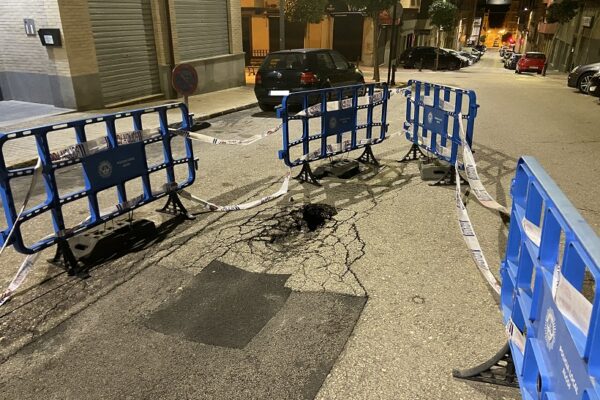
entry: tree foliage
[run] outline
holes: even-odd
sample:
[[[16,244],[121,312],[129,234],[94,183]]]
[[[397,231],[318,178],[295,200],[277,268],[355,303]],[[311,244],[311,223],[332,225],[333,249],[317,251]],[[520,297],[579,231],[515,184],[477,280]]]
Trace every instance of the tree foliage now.
[[[574,18],[577,13],[579,6],[578,2],[574,0],[564,0],[560,3],[556,2],[552,3],[547,9],[546,15],[546,19],[548,23],[555,23],[557,22],[562,24],[568,22]]]
[[[329,3],[329,0],[286,0],[285,7],[285,14],[287,19],[292,22],[313,23],[319,23],[322,19],[326,8]]]
[[[449,31],[455,26],[458,8],[453,4],[448,1],[440,0],[435,0],[430,6],[428,10],[432,25],[441,28],[445,31]]]

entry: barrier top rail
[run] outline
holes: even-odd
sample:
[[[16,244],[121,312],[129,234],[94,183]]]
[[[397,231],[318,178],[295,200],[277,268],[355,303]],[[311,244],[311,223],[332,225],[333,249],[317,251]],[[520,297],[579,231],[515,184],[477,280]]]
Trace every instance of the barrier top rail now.
[[[168,110],[179,109],[181,128],[187,131],[190,127],[190,116],[185,104],[169,104],[88,118],[59,124],[55,124],[0,134],[0,194],[8,227],[0,232],[0,244],[4,244],[10,232],[14,229],[11,241],[17,251],[27,254],[35,253],[54,244],[60,239],[65,239],[150,202],[191,185],[195,179],[195,162],[190,138],[182,138],[185,156],[176,160],[173,156],[171,143],[176,134],[169,132]],[[22,204],[15,202],[13,179],[39,174],[45,186],[45,200],[26,210],[19,216],[18,208]],[[41,164],[35,167],[15,167],[6,165],[5,153],[10,142],[32,136],[36,143]],[[30,245],[25,244],[20,227],[26,222],[42,215],[50,211],[54,234],[40,239]],[[71,193],[63,194],[65,188],[60,188],[56,176],[61,169],[80,165],[82,178],[85,184],[83,189]],[[63,206],[80,199],[87,199],[89,215],[84,221],[73,227],[66,227]],[[116,188],[117,195],[116,206],[107,212],[99,208],[98,193],[111,188]],[[61,133],[74,135],[73,145],[59,151],[50,148],[49,139]],[[163,156],[160,162],[150,166],[146,146],[153,143],[161,143]],[[125,184],[140,177],[143,194],[132,198],[127,195]],[[106,136],[88,142],[86,129],[94,125],[104,127]],[[166,170],[166,178],[161,187],[152,187],[150,175],[160,170]],[[117,133],[116,120],[131,120],[131,132]],[[175,176],[175,165],[187,164],[187,178],[178,181]],[[158,128],[144,129],[143,116],[156,119]]]
[[[475,119],[478,107],[475,91],[413,80],[409,80],[408,86],[412,88],[406,102],[406,119],[404,126],[406,138],[414,144],[434,154],[439,158],[452,164],[458,160],[458,153],[461,143],[459,122],[460,114],[466,121],[466,140],[472,148]],[[450,147],[447,145],[450,140]]]
[[[519,160],[512,188],[513,203],[506,255],[501,268],[502,280],[501,303],[505,324],[512,322],[519,332],[511,332],[510,345],[523,399],[600,399],[597,381],[600,377],[600,304],[595,292],[600,276],[600,239],[534,158],[524,157]]]
[[[362,84],[355,85],[298,92],[291,93],[283,99],[282,108],[278,110],[278,115],[283,121],[283,149],[279,151],[279,158],[284,160],[285,164],[290,167],[297,166],[312,161],[329,157],[361,148],[381,142],[385,139],[387,128],[386,120],[387,116],[387,103],[389,96],[386,84]],[[302,136],[290,140],[290,121],[300,120],[302,125]],[[294,159],[290,158],[290,150],[301,145],[301,152],[298,158]],[[319,129],[311,131],[310,119],[320,119]],[[300,106],[305,111],[295,114],[290,112],[290,106]],[[366,110],[366,119],[360,122],[358,113],[362,110]],[[317,150],[311,149],[310,144],[313,140],[318,142]],[[350,133],[350,139],[344,139],[344,133]],[[327,142],[330,137],[335,138],[335,143]],[[380,114],[376,116],[374,111],[380,107]],[[359,137],[359,132],[364,133],[364,137]]]

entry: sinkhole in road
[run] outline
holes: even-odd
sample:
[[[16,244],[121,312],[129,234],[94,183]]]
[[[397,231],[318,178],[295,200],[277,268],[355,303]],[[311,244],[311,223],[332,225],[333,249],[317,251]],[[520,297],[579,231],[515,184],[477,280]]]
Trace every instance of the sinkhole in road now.
[[[295,207],[291,209],[274,214],[270,221],[266,221],[264,228],[260,230],[258,235],[253,239],[268,242],[274,244],[283,244],[292,242],[298,244],[297,237],[302,234],[315,232],[326,225],[337,213],[336,208],[330,205],[322,203],[309,204],[299,207]]]

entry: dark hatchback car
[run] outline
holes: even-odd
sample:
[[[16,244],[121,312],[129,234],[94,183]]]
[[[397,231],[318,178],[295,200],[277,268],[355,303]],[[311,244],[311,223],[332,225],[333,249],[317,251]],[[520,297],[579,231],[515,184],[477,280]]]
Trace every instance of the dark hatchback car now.
[[[322,49],[296,49],[269,53],[256,74],[254,91],[260,107],[263,111],[271,111],[282,102],[283,97],[292,92],[350,85],[364,83],[364,77],[354,64],[350,63],[341,54],[334,50]]]
[[[518,62],[519,60],[522,56],[522,54],[518,53],[512,53],[511,57],[509,59],[505,60],[504,67],[510,70],[515,70]]]
[[[424,47],[415,47],[405,50],[400,57],[400,64],[404,66],[404,68],[420,68],[430,69],[434,68],[437,54],[439,54],[439,59],[438,68],[443,69],[456,70],[461,68],[461,60],[452,54],[444,50],[433,47]]]

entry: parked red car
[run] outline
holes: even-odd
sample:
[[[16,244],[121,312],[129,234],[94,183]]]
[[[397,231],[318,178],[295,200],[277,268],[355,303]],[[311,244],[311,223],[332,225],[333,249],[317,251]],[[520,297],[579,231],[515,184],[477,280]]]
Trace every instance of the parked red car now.
[[[544,53],[536,52],[526,52],[519,60],[515,69],[515,73],[520,74],[521,72],[534,71],[541,75],[546,61],[546,57]]]

